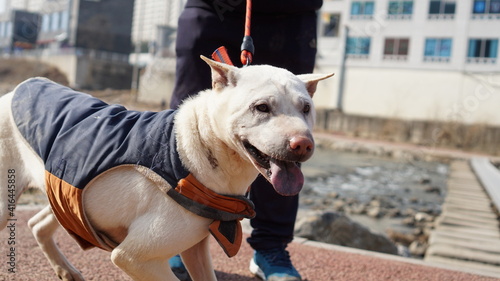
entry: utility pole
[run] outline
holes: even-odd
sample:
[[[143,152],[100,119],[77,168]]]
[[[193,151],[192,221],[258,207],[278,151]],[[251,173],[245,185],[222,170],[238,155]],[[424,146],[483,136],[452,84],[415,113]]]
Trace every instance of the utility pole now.
[[[145,0],[139,2],[137,6],[139,14],[138,16],[137,33],[134,54],[135,52],[135,57],[133,65],[132,83],[131,87],[132,91],[135,95],[135,99],[137,97],[139,86],[139,56],[141,52],[142,38],[144,15],[145,10],[147,5]]]
[[[345,34],[344,47],[342,50],[342,56],[340,68],[339,82],[338,93],[337,105],[337,109],[339,112],[343,112],[344,87],[345,83],[345,74],[346,66],[345,66],[347,58],[348,39],[349,35],[349,30],[348,26],[344,26]]]

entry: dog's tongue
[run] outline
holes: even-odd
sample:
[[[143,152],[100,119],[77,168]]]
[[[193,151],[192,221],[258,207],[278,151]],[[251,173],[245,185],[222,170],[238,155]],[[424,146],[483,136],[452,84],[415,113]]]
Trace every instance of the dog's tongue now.
[[[275,190],[280,194],[284,196],[292,196],[298,194],[302,188],[304,181],[304,177],[301,170],[296,163],[292,162],[288,162],[282,161],[275,159],[271,159],[270,162],[271,178],[271,182]]]

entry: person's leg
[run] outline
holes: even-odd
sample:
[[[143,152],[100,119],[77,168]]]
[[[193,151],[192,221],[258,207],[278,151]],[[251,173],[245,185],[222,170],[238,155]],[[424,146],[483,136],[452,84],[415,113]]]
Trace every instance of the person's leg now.
[[[298,195],[287,197],[279,195],[272,186],[263,176],[259,176],[256,181],[252,184],[250,191],[250,199],[255,203],[256,217],[250,221],[253,231],[247,241],[255,251],[252,259],[250,263],[250,271],[264,280],[301,280],[300,275],[291,262],[289,254],[285,249],[288,243],[292,241],[294,228],[298,207]]]
[[[250,199],[254,202],[256,213],[256,217],[251,220],[251,225],[253,229],[252,234],[247,240],[253,249],[258,250],[263,250],[282,247],[286,246],[293,238],[294,227],[298,206],[298,195],[287,197],[279,195],[272,186],[263,176],[259,176],[252,185],[250,191]]]

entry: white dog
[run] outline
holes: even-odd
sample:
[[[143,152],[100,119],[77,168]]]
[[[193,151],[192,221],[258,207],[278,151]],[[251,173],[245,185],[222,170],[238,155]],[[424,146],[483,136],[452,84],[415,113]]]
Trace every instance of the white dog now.
[[[186,101],[178,111],[146,112],[129,111],[119,105],[110,105],[42,78],[31,79],[22,83],[12,92],[0,98],[0,230],[6,226],[13,205],[25,189],[35,187],[45,191],[51,204],[28,221],[38,243],[58,276],[64,280],[84,280],[83,276],[63,256],[51,236],[61,223],[84,249],[96,246],[111,251],[112,262],[135,280],[177,280],[167,264],[169,258],[179,252],[193,280],[216,280],[208,249],[208,236],[211,232],[229,256],[235,255],[241,242],[239,219],[254,216],[253,205],[243,196],[260,171],[271,183],[279,194],[296,195],[303,185],[303,177],[298,164],[311,157],[315,146],[311,132],[315,114],[312,99],[318,81],[332,75],[294,75],[286,70],[268,66],[250,66],[241,69],[201,57],[211,66],[213,87]]]

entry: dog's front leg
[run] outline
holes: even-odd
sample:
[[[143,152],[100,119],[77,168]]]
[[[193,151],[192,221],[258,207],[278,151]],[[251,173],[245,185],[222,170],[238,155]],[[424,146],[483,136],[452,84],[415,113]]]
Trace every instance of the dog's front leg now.
[[[181,254],[182,259],[185,264],[191,277],[194,281],[205,280],[217,281],[213,267],[209,250],[209,236],[208,236],[195,245],[182,253]]]
[[[52,267],[60,279],[64,280],[79,281],[84,279],[80,272],[71,264],[67,260],[61,252],[55,243],[52,236],[59,226],[59,224],[52,212],[50,206],[47,206],[28,221],[28,224],[38,244],[49,261]]]
[[[114,264],[125,272],[133,279],[137,281],[158,281],[162,280],[167,281],[178,281],[178,279],[171,270],[168,263],[168,257],[160,256],[151,253],[154,251],[149,248],[150,244],[141,244],[141,242],[145,241],[145,243],[150,242],[147,237],[141,236],[136,236],[131,232],[125,239],[125,240],[114,249],[111,254],[111,259]]]

